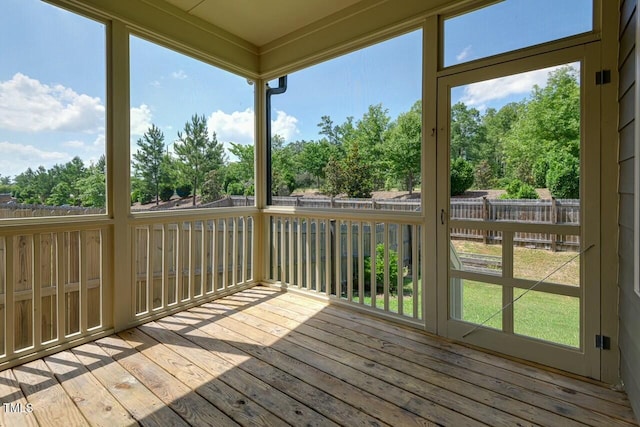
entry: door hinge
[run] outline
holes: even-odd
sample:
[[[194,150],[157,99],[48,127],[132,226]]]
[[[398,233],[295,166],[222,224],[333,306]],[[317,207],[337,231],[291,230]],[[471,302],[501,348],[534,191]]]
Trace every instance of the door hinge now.
[[[611,82],[611,71],[609,70],[603,70],[596,72],[596,82],[595,80],[596,85],[600,85],[607,84]]]
[[[610,337],[601,335],[596,335],[595,338],[595,344],[596,348],[604,350],[610,350]]]

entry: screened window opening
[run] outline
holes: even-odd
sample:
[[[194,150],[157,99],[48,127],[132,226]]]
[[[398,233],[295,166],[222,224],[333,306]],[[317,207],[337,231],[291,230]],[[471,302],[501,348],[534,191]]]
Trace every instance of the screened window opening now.
[[[254,82],[133,35],[130,38],[131,96],[130,100],[131,188],[131,208],[132,212],[188,208],[206,208],[253,205],[254,185]]]
[[[37,0],[3,2],[3,11],[0,15],[0,130],[0,150],[3,154],[0,158],[0,218],[82,215],[104,213],[106,206],[105,117],[106,71],[105,25]]]
[[[422,53],[422,31],[418,30],[305,69],[288,75],[286,92],[272,96],[271,115],[271,192],[273,205],[328,208],[375,209],[413,211],[419,210],[421,193]],[[278,87],[278,80],[269,83],[272,88]]]
[[[588,32],[593,30],[593,0],[505,0],[473,11],[445,19],[443,24],[444,40],[444,52],[443,65],[447,67],[556,40]]]

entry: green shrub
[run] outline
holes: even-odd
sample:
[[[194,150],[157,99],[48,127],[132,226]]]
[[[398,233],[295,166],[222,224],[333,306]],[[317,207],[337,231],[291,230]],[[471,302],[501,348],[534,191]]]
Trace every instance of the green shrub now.
[[[245,192],[245,188],[243,184],[239,182],[233,182],[228,184],[227,189],[227,193],[231,195],[244,195]]]
[[[159,196],[162,201],[165,202],[169,201],[174,194],[174,190],[173,186],[165,185],[160,188],[160,192]]]
[[[504,199],[538,199],[539,197],[536,191],[532,186],[521,181],[517,179],[510,182],[506,187],[506,193],[499,198]]]
[[[179,197],[181,198],[185,198],[191,195],[192,189],[192,185],[188,183],[186,184],[181,184],[176,188],[176,192]]]
[[[376,263],[375,267],[376,271],[376,293],[382,293],[384,289],[384,276],[385,266],[384,251],[385,249],[384,244],[380,243],[376,245]],[[389,249],[388,256],[389,291],[392,295],[397,293],[398,267],[398,255],[396,251]],[[364,278],[365,284],[369,285],[371,281],[371,260],[370,256],[364,257]]]
[[[458,156],[454,161],[451,162],[450,171],[450,184],[451,196],[461,195],[474,184],[474,171],[471,163]]]
[[[557,198],[570,199],[577,199],[580,197],[579,192],[580,167],[578,158],[570,153],[560,152],[551,159],[547,173],[546,180],[547,186],[553,196]]]

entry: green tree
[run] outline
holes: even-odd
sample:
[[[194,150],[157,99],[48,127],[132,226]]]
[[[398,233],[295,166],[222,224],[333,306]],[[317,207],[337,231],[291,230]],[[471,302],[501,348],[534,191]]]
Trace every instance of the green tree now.
[[[471,163],[465,160],[461,156],[451,162],[450,169],[450,192],[451,196],[456,196],[462,194],[473,185],[474,179],[474,171]]]
[[[337,154],[337,149],[326,140],[317,141],[312,141],[304,144],[301,152],[298,157],[301,170],[310,174],[316,180],[317,188],[320,188],[321,184],[321,179],[325,179],[325,168],[332,155]]]
[[[345,142],[345,152],[353,151],[350,146],[357,142],[357,148],[358,156],[366,162],[370,168],[371,183],[372,189],[379,189],[384,188],[386,173],[384,153],[385,139],[388,133],[390,122],[390,118],[388,115],[388,110],[383,108],[382,104],[370,105],[368,110],[357,123],[353,140]]]
[[[482,118],[482,123],[486,131],[486,136],[485,143],[480,146],[480,150],[481,163],[485,162],[482,172],[479,174],[476,166],[476,183],[481,188],[489,188],[496,184],[497,180],[504,177],[504,148],[506,139],[519,115],[523,104],[513,102],[505,105],[498,110],[492,108],[488,108]]]
[[[205,179],[205,175],[211,171],[221,168],[224,164],[224,149],[221,143],[218,142],[215,132],[209,137],[205,116],[193,115],[190,121],[186,122],[183,132],[178,132],[178,139],[174,145],[175,152],[180,162],[180,170],[183,180],[192,185],[193,193],[193,205],[196,206],[196,194],[201,191],[201,186]]]
[[[566,152],[579,159],[580,123],[580,90],[577,70],[570,66],[565,66],[550,72],[545,87],[534,86],[529,99],[525,101],[511,130],[506,138],[504,147],[507,176],[513,179],[518,179],[531,185],[540,184],[545,180],[554,153]]]
[[[79,183],[80,192],[79,196],[82,206],[102,208],[106,207],[106,167],[105,156],[103,155],[96,163],[88,168],[86,177],[81,179]]]
[[[373,179],[372,167],[367,158],[364,157],[360,151],[358,142],[354,142],[350,146],[348,150],[342,166],[342,177],[343,189],[349,198],[370,198],[373,190]]]
[[[486,144],[486,130],[484,126],[478,109],[467,107],[463,102],[458,102],[451,107],[451,124],[450,147],[450,155],[451,159],[462,158],[474,164],[480,160],[481,147]]]
[[[322,192],[331,196],[334,197],[343,192],[344,185],[343,166],[336,156],[331,156],[324,169],[325,181],[322,188]]]
[[[384,157],[388,163],[390,174],[396,179],[402,181],[409,192],[411,194],[416,183],[420,177],[421,163],[421,136],[422,114],[422,105],[421,101],[417,101],[411,108],[409,112],[405,113],[399,115],[395,123],[392,124],[385,143]]]
[[[155,199],[156,205],[160,204],[159,203],[160,186],[169,181],[169,174],[165,167],[166,163],[164,159],[165,155],[164,133],[153,124],[144,134],[143,137],[137,140],[138,149],[133,155],[133,167],[137,176],[141,178],[148,184]]]
[[[284,139],[280,135],[274,134],[271,141],[272,153],[272,195],[287,196],[295,190],[295,179],[297,171],[294,152],[292,145],[284,145]]]
[[[245,145],[230,143],[229,151],[237,158],[237,161],[232,162],[227,165],[223,185],[224,189],[228,194],[247,195],[254,195],[255,191],[254,174],[254,145]]]

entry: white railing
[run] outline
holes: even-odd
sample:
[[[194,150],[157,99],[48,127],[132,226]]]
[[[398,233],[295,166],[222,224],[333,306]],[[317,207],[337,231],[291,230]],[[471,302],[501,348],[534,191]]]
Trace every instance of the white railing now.
[[[265,214],[265,227],[268,231],[269,259],[265,260],[267,281],[310,293],[318,294],[352,305],[408,319],[419,320],[423,318],[421,269],[422,252],[420,219],[387,220],[379,216],[372,216],[370,220],[352,219],[339,219],[334,212],[305,215],[290,213]]]
[[[157,218],[132,226],[133,252],[133,309],[137,319],[179,308],[201,300],[229,292],[254,282],[254,220],[252,215],[237,215],[231,216],[211,215],[181,220],[166,216]]]
[[[109,268],[106,245],[109,233],[109,226],[68,226],[63,229],[53,226],[48,229],[39,224],[40,231],[26,234],[24,229],[16,231],[3,231],[0,238],[0,366],[5,365],[15,359],[28,357],[96,333],[111,326],[111,318],[104,304],[109,288],[103,273]]]

